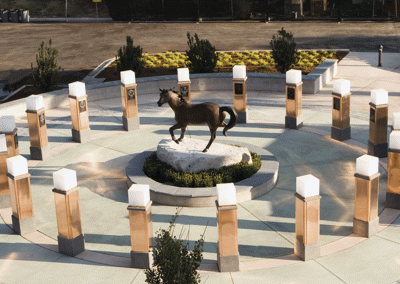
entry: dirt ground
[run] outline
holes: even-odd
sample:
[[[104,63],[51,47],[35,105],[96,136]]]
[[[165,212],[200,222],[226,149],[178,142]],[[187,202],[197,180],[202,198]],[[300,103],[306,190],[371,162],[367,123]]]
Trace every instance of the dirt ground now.
[[[340,24],[332,22],[282,22],[262,23],[258,22],[248,23],[235,22],[231,23],[112,23],[30,23],[26,24],[0,23],[0,52],[2,60],[0,66],[0,81],[14,81],[30,72],[31,62],[36,66],[35,57],[42,41],[48,42],[52,38],[53,46],[59,50],[58,64],[66,71],[77,71],[85,69],[93,69],[105,60],[115,56],[119,48],[126,44],[126,36],[133,36],[134,44],[142,47],[144,52],[154,53],[172,50],[185,51],[187,47],[186,32],[197,33],[201,39],[207,39],[219,50],[252,50],[269,49],[272,36],[283,27],[288,31],[293,32],[298,49],[349,49],[353,51],[377,51],[380,44],[384,45],[384,52],[399,52],[399,43],[400,23],[394,22],[375,23],[377,22],[345,22]]]

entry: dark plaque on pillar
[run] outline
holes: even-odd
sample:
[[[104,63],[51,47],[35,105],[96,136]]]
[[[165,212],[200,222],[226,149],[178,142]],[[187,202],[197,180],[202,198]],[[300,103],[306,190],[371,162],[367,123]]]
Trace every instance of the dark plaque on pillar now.
[[[79,102],[79,108],[80,112],[85,112],[86,110],[86,100],[82,100],[80,101]]]
[[[15,149],[18,149],[18,136],[16,132],[14,136],[15,145]]]
[[[243,93],[243,84],[239,83],[235,83],[235,94],[242,95]]]
[[[45,125],[45,114],[43,113],[39,115],[39,126],[41,127]]]
[[[129,89],[128,91],[127,89],[128,100],[135,100],[135,89]]]
[[[287,88],[287,99],[292,100],[296,99],[295,98],[295,88]]]
[[[375,109],[374,108],[370,108],[370,120],[371,122],[375,122]]]
[[[333,105],[333,109],[336,110],[340,110],[340,99],[335,97],[334,98]]]
[[[189,90],[188,86],[180,86],[180,93],[182,97],[188,97],[189,95]]]

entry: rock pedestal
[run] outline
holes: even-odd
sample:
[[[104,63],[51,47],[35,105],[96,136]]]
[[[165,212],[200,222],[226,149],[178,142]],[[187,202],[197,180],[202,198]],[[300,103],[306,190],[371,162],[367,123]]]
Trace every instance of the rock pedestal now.
[[[207,145],[208,141],[192,139],[184,139],[178,144],[171,139],[164,139],[159,142],[157,149],[157,158],[162,161],[170,165],[175,169],[181,171],[195,173],[213,168],[218,169],[224,166],[228,166],[243,161],[247,161],[250,165],[252,162],[251,155],[248,149],[243,147],[238,147],[214,142],[206,154],[202,152]]]

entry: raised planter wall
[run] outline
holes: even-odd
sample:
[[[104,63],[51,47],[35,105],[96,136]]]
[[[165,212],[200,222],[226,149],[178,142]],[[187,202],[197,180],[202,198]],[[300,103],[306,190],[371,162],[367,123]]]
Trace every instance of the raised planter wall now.
[[[329,82],[337,73],[337,59],[327,59],[312,71],[310,74],[302,76],[304,94],[315,94]],[[232,73],[211,73],[207,74],[190,74],[192,91],[227,91],[232,90]],[[254,73],[248,73],[247,91],[285,92],[286,74]],[[171,75],[167,76],[159,76],[144,78],[137,78],[137,90],[139,95],[155,94],[159,95],[159,89],[168,89],[177,86],[177,75]],[[120,81],[113,81],[104,83],[86,85],[86,89],[89,102],[103,99],[121,97]],[[51,109],[63,106],[69,107],[68,94],[68,88],[43,94],[45,109]],[[18,117],[26,116],[25,112],[26,108],[25,99],[21,99],[0,105],[1,116],[11,115]]]

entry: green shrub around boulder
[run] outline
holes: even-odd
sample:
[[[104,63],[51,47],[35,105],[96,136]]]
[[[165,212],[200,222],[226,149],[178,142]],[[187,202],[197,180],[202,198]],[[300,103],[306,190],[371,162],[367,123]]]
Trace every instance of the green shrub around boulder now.
[[[197,173],[189,173],[180,171],[176,171],[173,167],[164,162],[158,160],[156,153],[154,151],[146,161],[143,167],[144,173],[149,177],[158,182],[179,187],[212,187],[217,185],[215,184],[226,183],[235,183],[248,178],[255,174],[261,168],[261,158],[256,154],[252,152],[251,153],[253,163],[249,164],[245,161],[232,165],[223,167],[219,169],[211,169]]]

